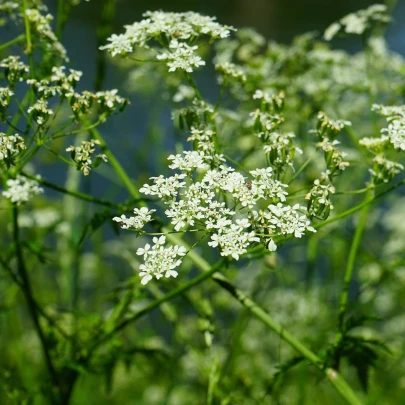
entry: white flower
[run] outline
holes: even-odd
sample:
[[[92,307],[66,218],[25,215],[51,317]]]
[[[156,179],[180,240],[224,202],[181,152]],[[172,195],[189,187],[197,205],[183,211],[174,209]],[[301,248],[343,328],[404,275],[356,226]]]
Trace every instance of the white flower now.
[[[270,239],[270,240],[267,247],[269,251],[275,251],[277,250],[277,246],[273,240],[274,239]]]
[[[240,255],[247,253],[247,247],[254,242],[260,242],[260,239],[256,236],[254,231],[246,232],[245,228],[252,226],[246,218],[241,220],[236,220],[236,224],[231,222],[231,225],[224,228],[217,233],[211,236],[211,241],[207,244],[212,247],[220,247],[220,254],[223,256],[230,256],[237,260],[239,260]]]
[[[167,61],[167,65],[169,68],[169,72],[173,72],[178,69],[183,70],[187,72],[192,72],[194,67],[205,65],[205,61],[204,61],[194,52],[198,49],[198,45],[190,46],[184,42],[180,42],[176,39],[173,39],[169,45],[171,52],[166,52],[157,55],[157,59]]]
[[[372,111],[376,111],[381,116],[385,117],[388,123],[388,127],[381,130],[383,137],[388,137],[394,148],[398,149],[405,150],[405,106],[387,106],[374,104],[372,107]]]
[[[132,53],[135,46],[148,47],[148,42],[161,38],[172,40],[178,40],[183,43],[189,40],[206,36],[211,39],[224,38],[228,37],[232,28],[217,23],[213,17],[203,16],[197,13],[190,12],[180,13],[167,12],[157,11],[153,12],[149,11],[142,16],[147,17],[139,22],[125,26],[125,33],[119,35],[113,34],[108,40],[110,43],[100,48],[109,51],[112,55]],[[193,66],[200,61],[196,59],[190,64]],[[174,65],[170,68],[179,68]]]
[[[72,158],[77,164],[78,169],[86,176],[88,175],[93,167],[102,161],[107,162],[108,160],[106,154],[100,154],[96,156],[96,161],[97,162],[93,163],[92,156],[95,151],[95,147],[101,143],[97,140],[92,140],[88,141],[82,141],[82,146],[70,146],[65,150],[72,153]]]
[[[324,31],[324,40],[329,41],[341,30],[348,34],[362,35],[367,30],[372,28],[376,23],[384,24],[389,22],[390,18],[387,14],[387,9],[386,5],[380,4],[376,4],[364,9],[347,15],[331,25]]]
[[[13,135],[8,135],[0,132],[0,161],[12,158],[17,156],[21,151],[26,149],[25,141],[22,137],[17,134]]]
[[[32,114],[33,117],[36,122],[39,126],[43,126],[48,120],[51,115],[53,115],[53,110],[49,108],[48,107],[48,103],[46,99],[39,99],[35,104],[28,108],[28,113]]]
[[[158,238],[154,236],[153,240],[154,244],[152,247],[147,243],[144,248],[139,248],[136,253],[144,258],[144,264],[140,264],[140,275],[142,278],[141,283],[144,285],[148,283],[154,276],[157,280],[164,276],[166,278],[177,277],[178,273],[175,269],[180,266],[181,262],[179,258],[185,256],[187,252],[185,248],[177,245],[173,246],[165,247],[166,237],[163,235]]]
[[[181,181],[186,177],[186,174],[176,174],[166,179],[163,175],[156,177],[151,177],[155,184],[151,185],[145,184],[139,191],[147,195],[155,195],[163,199],[172,199],[176,197],[180,188],[184,187],[186,183]]]
[[[38,182],[34,180],[29,179],[20,175],[17,175],[16,179],[8,179],[6,183],[7,185],[7,190],[2,192],[3,196],[11,200],[11,202],[15,203],[19,205],[28,201],[34,196],[40,194],[44,192],[43,188],[40,187]]]
[[[118,107],[118,108],[122,106],[126,103],[126,100],[122,97],[118,95],[117,94],[118,90],[116,89],[112,89],[114,90],[104,91],[100,91],[95,94],[97,101],[101,106],[106,108],[108,110],[112,111]]]
[[[297,238],[301,238],[305,233],[306,231],[317,232],[311,225],[311,223],[305,215],[299,212],[306,209],[298,204],[293,206],[285,205],[278,203],[277,205],[271,204],[268,207],[268,211],[252,211],[252,219],[256,224],[261,233],[268,232],[271,236],[280,235],[286,235],[290,234]]]
[[[232,79],[243,83],[247,81],[245,70],[241,67],[239,67],[233,63],[227,62],[223,62],[225,63],[217,64],[215,65],[215,69],[219,72],[220,76],[219,81],[220,84],[224,82],[224,81],[228,79]]]
[[[195,95],[195,91],[191,86],[183,85],[185,84],[180,84],[176,93],[173,97],[173,101],[177,103],[178,103],[184,100],[188,100],[192,99]]]
[[[31,28],[31,32],[33,33],[40,39],[39,43],[43,44],[45,47],[56,55],[65,60],[68,61],[66,50],[60,42],[59,42],[57,37],[53,31],[50,24],[53,18],[50,14],[42,15],[39,9],[33,8],[26,10],[25,14],[28,19],[30,23]]]
[[[193,171],[197,169],[207,169],[208,167],[207,161],[209,157],[205,156],[202,151],[185,151],[181,156],[180,154],[174,155],[170,155],[167,159],[172,161],[172,164],[168,167],[174,170],[178,169],[182,171],[187,172]]]
[[[387,183],[392,180],[395,176],[397,174],[404,170],[404,166],[396,162],[389,160],[382,156],[376,156],[373,160],[373,165],[372,169],[368,169],[373,177],[376,184],[383,182]]]
[[[339,31],[341,26],[340,25],[339,23],[333,23],[325,30],[324,34],[324,38],[327,42],[328,41],[332,40]]]
[[[135,216],[127,218],[124,214],[119,217],[114,217],[112,220],[121,224],[121,228],[125,229],[129,229],[131,228],[137,230],[142,230],[146,223],[150,222],[152,219],[151,214],[157,210],[151,209],[150,211],[147,207],[143,207],[139,209],[135,207],[134,212]]]
[[[10,97],[14,94],[9,88],[5,87],[0,87],[0,111],[3,110],[5,110],[9,105],[10,101]]]
[[[0,62],[0,67],[5,68],[5,77],[10,84],[14,84],[19,81],[21,81],[26,77],[30,70],[29,66],[20,61],[20,56],[9,56]]]

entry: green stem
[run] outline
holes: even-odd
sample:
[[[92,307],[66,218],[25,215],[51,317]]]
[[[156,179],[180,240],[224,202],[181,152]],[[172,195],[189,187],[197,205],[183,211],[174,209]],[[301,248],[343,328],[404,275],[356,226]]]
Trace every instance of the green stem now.
[[[23,0],[22,6],[23,8],[23,15],[25,31],[26,47],[26,52],[28,55],[30,67],[30,74],[31,78],[35,78],[34,69],[34,64],[33,53],[32,42],[30,24],[27,13],[28,6],[27,5],[27,0]],[[33,100],[35,96],[33,91],[31,88],[31,100]]]
[[[2,51],[7,48],[13,45],[23,41],[25,39],[25,35],[23,33],[15,38],[5,43],[0,45],[0,51]]]
[[[60,334],[66,339],[69,340],[70,336],[63,330],[53,318],[46,313],[34,299],[34,304],[35,308],[39,315],[40,315],[51,325],[57,329]],[[15,275],[13,271],[4,259],[0,255],[0,263],[10,276],[14,283],[24,292],[24,285],[22,281]]]
[[[194,82],[194,81],[189,73],[188,74],[186,71],[185,76],[190,86],[194,89],[195,93],[196,96],[199,100],[204,101],[204,100],[200,92]]]
[[[320,358],[280,325],[273,320],[266,312],[249,297],[235,286],[221,274],[214,274],[211,278],[227,291],[243,305],[248,310],[257,318],[263,322],[268,327],[280,336],[286,342],[314,365],[327,377],[330,382],[343,398],[351,405],[361,405],[361,402],[351,388],[337,371],[329,368],[325,369],[322,361]]]
[[[55,32],[57,37],[59,41],[61,40],[64,26],[66,22],[65,5],[67,3],[66,0],[58,0],[58,5],[56,23],[56,27]]]
[[[90,195],[77,191],[67,189],[60,186],[47,181],[42,178],[37,177],[29,174],[25,172],[20,172],[23,176],[36,181],[40,184],[60,192],[69,195],[71,195],[80,199],[91,202],[96,204],[119,209],[128,210],[129,208],[125,206],[120,204],[116,204],[106,200],[96,198]]]
[[[53,397],[55,393],[53,389],[58,389],[59,385],[58,376],[50,354],[47,341],[39,321],[39,318],[36,309],[36,302],[33,296],[30,280],[26,269],[19,235],[18,218],[18,207],[13,204],[13,238],[16,251],[18,272],[22,282],[21,284],[25,298],[26,298],[28,310],[34,324],[34,327],[39,338],[46,364],[51,380],[53,387],[51,391]]]
[[[356,227],[356,230],[352,242],[350,249],[345,273],[344,280],[343,288],[341,294],[339,307],[338,326],[339,332],[342,333],[343,329],[345,315],[347,310],[348,302],[349,290],[350,286],[353,276],[354,267],[357,254],[362,236],[367,220],[368,214],[370,209],[370,205],[366,205],[368,206],[363,207],[360,217],[359,222]],[[371,191],[367,194],[370,195]],[[365,198],[368,199],[368,196]]]
[[[361,203],[356,206],[349,209],[341,213],[330,219],[314,225],[313,226],[318,229],[325,226],[351,215],[377,200],[389,192],[405,184],[405,178],[403,180],[397,183],[371,198],[367,199]]]
[[[115,157],[113,153],[109,150],[105,141],[103,137],[99,131],[94,128],[90,128],[90,132],[94,138],[100,141],[102,147],[111,165],[115,171],[118,176],[122,181],[126,187],[130,194],[134,199],[141,200],[139,192],[119,162]],[[87,126],[90,123],[85,122]]]
[[[94,90],[99,92],[102,88],[102,85],[104,81],[106,69],[106,60],[105,53],[99,49],[106,41],[108,37],[109,37],[113,30],[113,23],[115,12],[115,0],[104,0],[102,6],[101,18],[97,28],[97,50],[96,72],[94,82]]]
[[[89,350],[89,355],[101,344],[110,339],[118,332],[125,328],[125,327],[146,315],[154,309],[158,307],[162,304],[182,294],[194,286],[202,282],[212,276],[215,272],[219,271],[225,262],[225,259],[221,259],[211,267],[207,264],[209,269],[204,271],[194,278],[169,292],[151,303],[144,308],[133,315],[128,317],[122,321],[107,333],[100,337]]]

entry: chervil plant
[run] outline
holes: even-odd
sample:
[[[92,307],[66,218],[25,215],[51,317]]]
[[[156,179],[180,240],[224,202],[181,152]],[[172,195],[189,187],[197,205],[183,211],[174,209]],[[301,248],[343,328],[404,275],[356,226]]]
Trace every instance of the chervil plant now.
[[[76,404],[88,402],[123,404],[254,404],[299,403],[398,404],[405,396],[405,386],[400,370],[404,368],[403,316],[405,231],[401,212],[405,141],[405,60],[387,47],[383,33],[391,19],[386,5],[378,4],[343,17],[320,34],[303,34],[287,46],[269,41],[250,29],[237,29],[195,12],[146,11],[141,19],[115,33],[111,32],[115,0],[103,1],[102,28],[98,30],[99,57],[93,86],[80,71],[73,69],[63,42],[63,32],[76,1],[60,1],[55,21],[44,2],[27,0],[17,2],[0,0],[0,13],[13,37],[0,45],[0,147],[2,228],[0,316],[3,357],[0,361],[0,404]],[[124,95],[154,98],[155,115],[171,111],[172,131],[156,128],[155,117],[143,117],[148,134],[132,151],[118,131],[112,139],[104,135],[106,121],[136,109]],[[125,89],[103,89],[106,61],[115,64],[126,80]],[[362,51],[353,54],[333,49],[329,43],[335,36],[352,37],[362,45]],[[200,85],[201,73],[211,63],[215,69],[216,94]]]

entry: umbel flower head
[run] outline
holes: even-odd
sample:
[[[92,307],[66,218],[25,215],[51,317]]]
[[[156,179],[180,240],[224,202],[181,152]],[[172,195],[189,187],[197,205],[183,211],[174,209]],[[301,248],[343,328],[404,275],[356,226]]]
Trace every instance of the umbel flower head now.
[[[11,200],[11,202],[21,205],[23,203],[27,202],[34,196],[40,194],[44,192],[43,188],[40,187],[38,181],[32,180],[18,174],[15,179],[11,179],[7,180],[7,190],[2,192],[3,196]]]
[[[106,50],[113,56],[120,55],[124,56],[133,52],[136,47],[150,48],[153,45],[160,45],[157,49],[157,60],[161,60],[166,61],[170,73],[177,70],[177,69],[192,72],[194,68],[205,64],[201,57],[197,55],[198,45],[195,44],[196,40],[204,38],[211,40],[229,37],[232,27],[222,25],[215,21],[214,17],[203,16],[197,13],[191,12],[178,13],[158,11],[153,12],[149,11],[144,14],[145,19],[125,26],[126,30],[125,33],[119,35],[113,34],[108,40],[110,43],[101,47],[102,50]]]
[[[383,4],[374,4],[367,8],[347,15],[339,20],[339,21],[332,24],[325,30],[324,37],[325,41],[329,41],[335,37],[338,33],[342,33],[358,35],[362,35],[367,31],[371,31],[375,26],[387,24],[391,20],[389,15],[387,13],[387,6]]]
[[[97,140],[92,140],[88,141],[82,141],[82,146],[70,146],[65,150],[71,152],[72,159],[76,162],[78,170],[81,170],[86,177],[89,174],[91,169],[97,167],[102,161],[107,162],[108,160],[106,154],[98,154],[94,162],[93,163],[92,156],[95,151],[96,146],[101,143]]]

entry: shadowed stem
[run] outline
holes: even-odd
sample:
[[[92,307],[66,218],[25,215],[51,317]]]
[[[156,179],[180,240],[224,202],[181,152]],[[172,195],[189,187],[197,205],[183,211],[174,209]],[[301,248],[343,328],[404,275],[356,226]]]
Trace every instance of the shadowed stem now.
[[[47,341],[39,321],[37,310],[37,305],[32,292],[31,285],[23,257],[19,235],[18,218],[18,207],[13,204],[12,214],[13,212],[13,236],[16,252],[18,273],[21,279],[21,287],[27,302],[27,306],[34,325],[34,327],[39,338],[47,367],[53,388],[51,391],[53,398],[55,395],[55,390],[59,390],[59,384],[57,372],[53,364]],[[59,396],[59,391],[56,396]]]
[[[344,333],[344,323],[346,312],[347,312],[349,295],[350,285],[352,281],[354,270],[355,261],[363,233],[366,225],[368,214],[370,210],[370,204],[363,207],[358,224],[357,224],[354,236],[351,245],[348,258],[344,279],[339,305],[338,324],[338,330],[336,334],[336,342],[339,343],[343,337]],[[338,367],[340,360],[340,355],[335,360],[336,369]],[[369,191],[365,199],[367,201],[372,194],[372,191]]]

